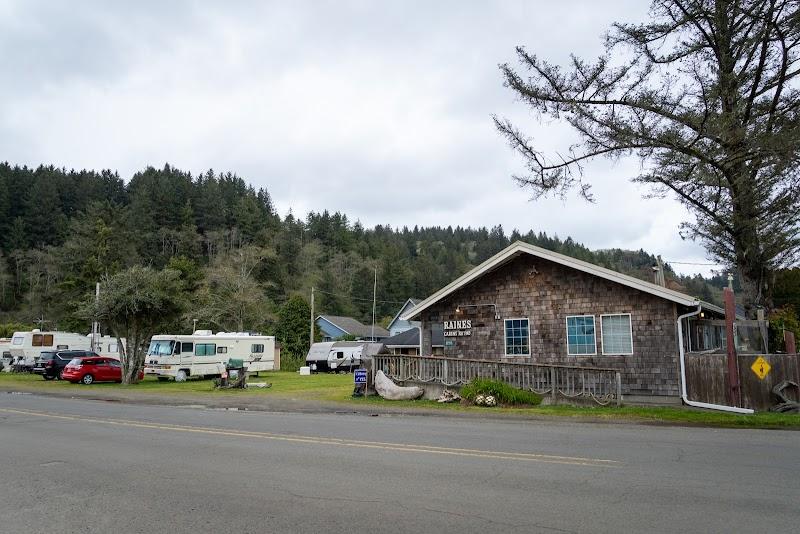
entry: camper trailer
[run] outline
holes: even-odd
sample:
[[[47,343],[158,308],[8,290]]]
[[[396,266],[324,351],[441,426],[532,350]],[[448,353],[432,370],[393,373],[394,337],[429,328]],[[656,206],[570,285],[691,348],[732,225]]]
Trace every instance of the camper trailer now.
[[[52,331],[42,331],[35,329],[28,332],[14,332],[11,341],[9,352],[13,362],[28,367],[34,366],[41,352],[61,350],[92,350],[103,356],[119,358],[119,349],[116,338],[111,336],[100,336],[96,337],[94,349],[92,345],[92,336],[75,333]]]
[[[273,370],[275,362],[275,337],[254,335],[246,332],[237,332],[233,333],[221,332],[214,334],[209,330],[199,330],[190,335],[157,335],[152,337],[145,361],[145,375],[155,376],[164,380],[171,378],[179,382],[185,381],[188,377],[199,377],[219,375],[222,368],[232,359],[241,360],[249,372],[255,372]]]
[[[10,351],[11,342],[11,338],[0,338],[0,371],[11,371],[11,363],[12,359]]]
[[[363,360],[371,357],[379,352],[384,345],[380,343],[361,341],[342,341],[338,342],[327,342],[313,343],[306,358],[306,365],[314,372],[325,372],[350,371],[361,366]]]

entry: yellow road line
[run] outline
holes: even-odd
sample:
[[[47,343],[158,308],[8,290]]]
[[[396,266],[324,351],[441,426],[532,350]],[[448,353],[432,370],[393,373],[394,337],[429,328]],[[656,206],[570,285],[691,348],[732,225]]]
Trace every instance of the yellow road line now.
[[[376,442],[317,436],[309,436],[226,429],[161,423],[150,423],[142,421],[93,417],[5,408],[0,408],[0,412],[49,418],[149,429],[235,437],[245,437],[302,443],[335,445],[352,447],[459,456],[511,460],[532,461],[537,462],[598,467],[619,467],[619,461],[593,458],[551,455],[543,454],[442,447],[401,443]]]

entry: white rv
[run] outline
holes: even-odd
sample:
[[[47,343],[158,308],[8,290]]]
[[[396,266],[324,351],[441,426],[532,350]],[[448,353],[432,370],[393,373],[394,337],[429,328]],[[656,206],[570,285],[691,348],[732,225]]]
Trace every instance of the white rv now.
[[[92,336],[75,333],[52,331],[42,331],[35,329],[28,332],[15,332],[11,339],[11,344],[8,350],[14,362],[33,367],[42,352],[61,350],[93,350],[102,356],[107,356],[119,359],[119,349],[116,338],[109,336],[97,336],[94,349],[92,346]]]
[[[336,371],[350,371],[361,366],[363,360],[371,357],[379,352],[384,344],[380,343],[361,341],[341,341],[339,342],[322,342],[312,344],[306,359],[306,364],[313,372]]]
[[[234,333],[219,332],[214,334],[209,330],[199,330],[190,335],[157,335],[152,337],[145,361],[145,375],[156,376],[160,379],[174,378],[178,382],[184,381],[189,377],[199,377],[219,375],[222,367],[228,363],[230,359],[240,359],[249,372],[255,372],[273,370],[275,361],[275,338],[271,336],[252,335],[246,332]]]

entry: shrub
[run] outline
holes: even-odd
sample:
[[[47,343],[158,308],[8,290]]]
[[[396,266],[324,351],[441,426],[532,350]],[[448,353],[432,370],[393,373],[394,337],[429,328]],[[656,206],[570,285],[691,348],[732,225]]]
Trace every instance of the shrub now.
[[[463,398],[473,401],[479,395],[491,395],[495,397],[499,403],[514,405],[537,405],[541,403],[542,396],[533,392],[515,388],[503,382],[496,380],[480,378],[475,378],[469,383],[461,388],[460,394]]]
[[[290,371],[295,372],[299,370],[301,366],[305,366],[305,355],[293,355],[286,353],[281,354],[280,370],[285,371]]]

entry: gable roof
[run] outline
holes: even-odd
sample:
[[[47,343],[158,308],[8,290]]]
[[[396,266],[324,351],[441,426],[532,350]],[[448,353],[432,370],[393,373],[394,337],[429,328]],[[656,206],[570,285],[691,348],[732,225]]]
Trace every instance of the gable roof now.
[[[408,298],[401,308],[390,322],[388,326],[389,330],[391,330],[392,326],[397,320],[401,318],[401,314],[405,311],[410,304],[412,309],[422,301],[418,300],[420,299]]]
[[[685,306],[693,306],[702,305],[710,309],[717,308],[688,295],[608,269],[561,254],[544,249],[521,241],[517,241],[476,267],[466,273],[424,300],[401,318],[409,320],[461,288],[491,271],[509,262],[523,254],[529,255],[540,258],[624,285]]]
[[[318,315],[317,320],[322,319],[348,334],[358,337],[372,337],[372,326],[363,324],[355,319],[350,317],[326,315]],[[387,337],[390,332],[375,324],[374,331],[375,337]]]

